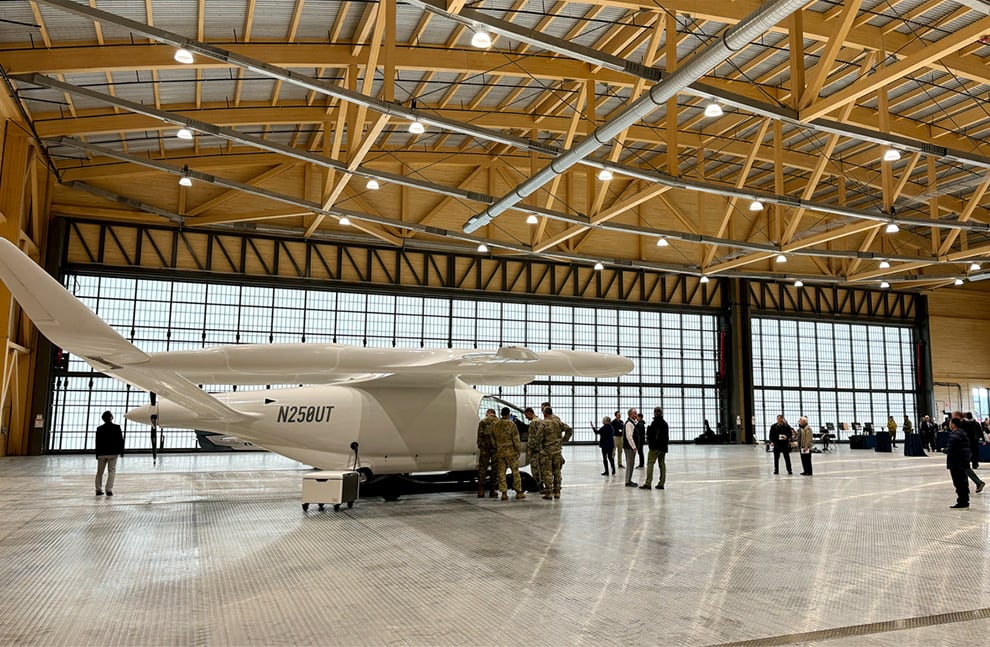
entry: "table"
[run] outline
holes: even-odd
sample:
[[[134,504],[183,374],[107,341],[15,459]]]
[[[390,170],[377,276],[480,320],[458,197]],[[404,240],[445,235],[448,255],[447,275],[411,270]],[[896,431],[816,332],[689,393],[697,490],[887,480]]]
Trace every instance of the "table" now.
[[[927,455],[923,448],[923,441],[921,433],[910,433],[906,435],[904,443],[904,455],[907,456],[928,456]]]
[[[944,450],[947,445],[948,437],[950,432],[944,431],[938,431],[936,434],[936,449],[940,451]]]
[[[891,436],[890,432],[880,431],[875,434],[876,441],[875,442],[875,452],[892,452],[891,440]]]

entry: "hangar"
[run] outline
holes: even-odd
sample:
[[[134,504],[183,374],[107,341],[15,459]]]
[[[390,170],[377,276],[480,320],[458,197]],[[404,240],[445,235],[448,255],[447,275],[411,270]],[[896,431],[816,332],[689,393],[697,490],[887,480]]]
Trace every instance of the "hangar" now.
[[[595,449],[579,444],[566,450],[573,472],[573,508],[498,510],[449,492],[397,508],[369,502],[362,520],[285,518],[301,467],[263,455],[198,454],[195,430],[165,428],[163,467],[143,466],[147,430],[124,425],[136,498],[84,502],[98,415],[144,405],[148,397],[52,346],[0,289],[6,340],[0,406],[8,547],[0,565],[26,594],[4,610],[4,639],[29,643],[105,642],[119,625],[123,642],[455,643],[562,635],[572,642],[715,644],[751,640],[917,642],[945,635],[964,643],[985,631],[987,610],[958,592],[985,590],[985,506],[950,516],[938,492],[949,487],[938,458],[863,455],[842,444],[809,484],[772,480],[754,447],[778,413],[806,416],[846,440],[854,426],[963,409],[990,416],[987,370],[990,154],[986,146],[990,7],[983,0],[594,2],[115,0],[10,0],[0,17],[1,232],[131,342],[150,353],[246,343],[331,342],[367,347],[572,349],[616,353],[634,360],[634,372],[616,379],[542,377],[522,386],[489,385],[492,394],[524,405],[550,401],[584,444],[593,440],[592,426],[617,409],[664,407],[675,443],[699,436],[706,420],[730,443],[717,447],[674,446],[669,459],[691,491],[641,505],[597,480]],[[69,613],[91,585],[116,604]],[[339,634],[313,617],[328,604]],[[61,500],[59,523],[38,501]],[[122,582],[103,572],[126,560]],[[307,571],[306,555],[332,555]]]

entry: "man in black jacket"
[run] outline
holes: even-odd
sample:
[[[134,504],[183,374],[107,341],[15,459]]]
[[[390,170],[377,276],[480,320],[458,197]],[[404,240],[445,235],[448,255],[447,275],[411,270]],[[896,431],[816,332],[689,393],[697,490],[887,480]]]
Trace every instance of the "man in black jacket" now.
[[[656,489],[664,489],[666,476],[665,457],[669,444],[669,427],[663,417],[663,411],[661,407],[655,407],[653,420],[646,431],[646,439],[649,446],[648,464],[645,484],[640,489],[652,490],[652,482],[654,463],[659,465],[659,480]]]
[[[778,415],[776,423],[769,428],[769,441],[773,444],[774,460],[774,474],[779,474],[779,460],[782,453],[784,455],[785,463],[788,474],[792,474],[792,469],[790,457],[790,443],[793,437],[794,430],[786,421],[783,415]]]
[[[971,412],[967,412],[964,417],[962,412],[957,411],[952,413],[952,418],[958,420],[958,425],[967,437],[969,446],[971,467],[967,465],[966,470],[966,474],[969,479],[973,481],[976,486],[976,492],[981,493],[985,486],[985,482],[973,471],[979,467],[979,444],[982,437],[982,430],[980,424],[973,419]]]
[[[967,472],[971,458],[969,438],[964,430],[962,421],[958,418],[953,418],[950,422],[950,431],[947,445],[945,451],[947,464],[957,496],[957,503],[950,508],[969,508],[969,492]]]
[[[112,496],[118,455],[122,457],[124,452],[124,442],[121,429],[119,425],[112,423],[113,417],[110,411],[106,411],[102,414],[103,424],[97,428],[95,439],[95,452],[98,463],[95,484],[95,495],[104,495],[103,480],[104,469],[107,471],[106,490],[107,496]]]

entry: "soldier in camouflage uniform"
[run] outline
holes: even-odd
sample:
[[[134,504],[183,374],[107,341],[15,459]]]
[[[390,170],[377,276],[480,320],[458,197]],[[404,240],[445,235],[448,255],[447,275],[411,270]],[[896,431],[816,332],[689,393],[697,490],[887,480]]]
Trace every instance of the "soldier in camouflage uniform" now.
[[[496,448],[496,459],[499,489],[501,493],[501,500],[508,500],[506,474],[506,469],[511,469],[513,476],[513,484],[516,491],[516,499],[525,499],[518,467],[521,445],[518,429],[515,424],[510,418],[510,410],[507,406],[501,410],[501,419],[496,422],[493,428],[493,432]]]
[[[484,498],[484,487],[487,474],[492,469],[489,497],[495,498],[495,447],[493,429],[498,420],[494,409],[488,408],[484,419],[479,422],[477,436],[478,458],[478,498]]]
[[[529,422],[529,428],[527,442],[527,448],[528,460],[533,477],[538,485],[541,483],[540,462],[540,446],[538,442],[541,420],[536,417],[532,407],[527,407],[524,411],[524,415]]]
[[[544,419],[541,424],[540,443],[540,452],[542,463],[541,470],[544,480],[542,491],[544,499],[560,499],[562,477],[561,472],[564,461],[562,454],[562,443],[568,441],[572,434],[572,429],[560,421],[558,417],[554,415],[551,408],[548,406],[543,409]]]

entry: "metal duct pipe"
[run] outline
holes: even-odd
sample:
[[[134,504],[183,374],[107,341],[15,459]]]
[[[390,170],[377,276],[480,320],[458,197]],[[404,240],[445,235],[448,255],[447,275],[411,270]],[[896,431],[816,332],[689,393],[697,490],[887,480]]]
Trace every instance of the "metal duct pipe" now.
[[[710,70],[808,2],[808,0],[776,0],[765,5],[730,29],[720,39],[653,86],[646,94],[633,102],[612,119],[599,127],[574,147],[557,157],[546,167],[528,180],[519,185],[503,198],[466,222],[463,228],[465,232],[473,232],[516,204],[551,180],[582,160],[607,143]]]

